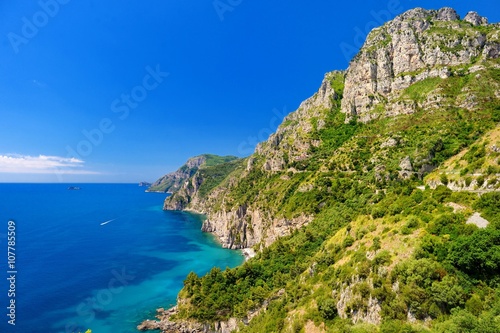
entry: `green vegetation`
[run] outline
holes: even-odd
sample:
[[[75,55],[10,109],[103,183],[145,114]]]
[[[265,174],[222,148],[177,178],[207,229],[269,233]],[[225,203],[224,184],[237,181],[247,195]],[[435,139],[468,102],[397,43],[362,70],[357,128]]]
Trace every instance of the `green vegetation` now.
[[[194,167],[190,167],[186,164],[180,167],[176,172],[166,175],[160,179],[160,183],[149,188],[148,191],[163,192],[175,192],[180,188],[184,181],[188,179],[194,175],[199,169],[207,167],[212,167],[234,161],[239,159],[234,156],[221,156],[209,154],[205,154],[192,158],[203,158],[203,163],[199,166]]]
[[[430,93],[438,88],[439,84],[443,82],[443,79],[439,78],[428,78],[418,82],[408,87],[402,95],[403,98],[408,98],[414,101],[420,102],[426,99],[429,93]]]
[[[349,318],[353,313],[367,311],[369,297],[375,298],[380,306],[382,319],[381,332],[399,332],[403,325],[410,332],[446,332],[467,322],[468,332],[494,332],[500,329],[498,318],[500,314],[500,279],[498,275],[500,260],[500,193],[490,193],[474,199],[472,204],[493,222],[485,230],[465,224],[464,215],[451,213],[445,203],[452,199],[451,193],[442,198],[438,190],[419,191],[410,183],[393,183],[384,198],[374,205],[372,196],[360,193],[366,204],[371,201],[373,208],[389,207],[382,218],[373,219],[362,205],[350,208],[343,205],[328,208],[311,224],[287,237],[282,238],[240,267],[222,271],[216,267],[203,278],[191,273],[187,278],[180,296],[184,301],[179,317],[211,322],[246,316],[246,312],[258,310],[265,301],[268,309],[248,326],[241,327],[243,332],[267,332],[272,326],[280,331],[303,326],[305,322],[327,325],[329,332],[341,332],[339,326],[349,331],[360,327],[340,318],[337,308],[341,295],[349,287],[353,292],[353,297],[345,306],[345,315]],[[433,325],[426,328],[401,322],[407,318],[409,312],[418,320],[433,319]],[[397,230],[409,229],[408,235],[423,234],[421,240],[398,236]],[[291,313],[302,313],[293,324],[288,319]],[[376,255],[370,258],[365,254],[376,250]],[[411,256],[406,260],[402,260],[406,252]],[[401,211],[393,207],[404,207]]]
[[[204,197],[212,190],[228,177],[229,174],[233,172],[237,168],[242,168],[242,162],[243,160],[239,159],[235,160],[234,159],[229,162],[221,162],[213,165],[213,160],[209,165],[208,161],[203,167],[199,169],[198,175],[203,181],[199,188],[199,196]]]
[[[236,212],[242,207],[258,210],[287,222],[300,216],[310,217],[311,222],[267,247],[262,244],[256,246],[257,256],[236,269],[213,268],[207,275],[200,277],[193,273],[186,278],[180,297],[178,318],[212,324],[234,317],[242,319],[253,313],[253,319],[240,327],[240,332],[304,332],[306,326],[321,332],[499,332],[500,325],[500,192],[492,192],[500,170],[500,154],[492,146],[500,147],[500,108],[496,88],[500,80],[499,60],[483,62],[485,69],[469,75],[466,67],[450,69],[453,75],[448,78],[429,78],[411,85],[391,101],[413,106],[413,113],[361,123],[352,118],[349,122],[340,110],[344,86],[343,73],[332,73],[328,78],[336,93],[330,110],[312,109],[307,122],[287,120],[282,126],[295,126],[294,131],[263,145],[261,150],[246,160],[231,160],[200,168],[195,175],[200,181],[197,195],[210,201],[210,208]],[[250,216],[227,222],[237,245],[241,243],[241,226],[251,229]],[[484,230],[465,222],[476,211],[490,222]],[[482,30],[463,22],[458,22],[458,36],[465,38]],[[451,33],[437,23],[428,33],[446,35]],[[388,101],[373,95],[378,102],[377,110],[382,116]],[[457,101],[466,101],[470,94],[477,106],[459,107]],[[468,191],[453,192],[448,186],[460,184],[466,185]],[[272,170],[268,163],[271,158],[281,166]],[[295,141],[303,154],[292,154]],[[480,196],[470,189],[474,184],[481,189]],[[310,129],[298,128],[306,122]]]
[[[221,156],[209,154],[205,154],[206,159],[204,165],[203,163],[202,167],[209,167],[218,165],[233,161],[238,159],[238,157],[234,156]]]

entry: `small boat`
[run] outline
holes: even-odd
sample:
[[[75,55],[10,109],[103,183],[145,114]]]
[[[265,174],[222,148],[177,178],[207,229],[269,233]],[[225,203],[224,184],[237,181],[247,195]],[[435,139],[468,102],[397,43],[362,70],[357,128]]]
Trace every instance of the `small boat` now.
[[[68,187],[68,190],[81,190],[81,188],[76,186],[72,186]]]

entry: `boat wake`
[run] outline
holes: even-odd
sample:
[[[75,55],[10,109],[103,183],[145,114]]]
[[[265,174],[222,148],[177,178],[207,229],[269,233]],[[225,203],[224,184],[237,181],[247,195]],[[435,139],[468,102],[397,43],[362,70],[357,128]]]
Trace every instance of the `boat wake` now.
[[[111,220],[110,220],[100,223],[101,227],[103,225],[105,225],[117,219],[113,219]]]

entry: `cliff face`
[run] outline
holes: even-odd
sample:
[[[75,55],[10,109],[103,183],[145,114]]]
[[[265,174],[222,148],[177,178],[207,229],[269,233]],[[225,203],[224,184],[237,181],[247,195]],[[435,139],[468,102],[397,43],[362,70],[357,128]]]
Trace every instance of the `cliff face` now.
[[[296,111],[287,116],[276,132],[265,142],[259,144],[254,154],[246,160],[245,169],[236,169],[218,186],[205,196],[200,195],[199,190],[205,179],[196,173],[172,196],[166,199],[164,208],[168,210],[188,209],[208,215],[201,230],[216,234],[224,247],[236,249],[252,247],[258,244],[267,246],[280,237],[284,236],[308,223],[313,218],[310,214],[302,213],[291,216],[285,216],[274,207],[268,207],[269,200],[258,187],[262,186],[271,187],[277,184],[267,177],[279,172],[288,171],[293,174],[298,171],[289,165],[309,158],[311,148],[319,145],[321,140],[311,140],[311,134],[324,127],[326,118],[334,102],[339,100],[342,92],[340,87],[336,91],[334,86],[342,87],[343,73],[336,71],[326,74],[318,92],[302,103]],[[259,186],[253,181],[254,177],[262,177]],[[284,175],[279,182],[286,183],[288,176]]]
[[[200,167],[206,165],[215,165],[235,160],[238,157],[228,156],[223,157],[209,154],[202,155],[190,158],[184,165],[174,172],[165,175],[154,182],[148,190],[148,192],[161,192],[174,193],[181,189],[185,182],[195,175]]]
[[[201,165],[165,203],[165,209],[185,209],[207,214],[202,230],[215,234],[227,248],[266,247],[244,265],[232,270],[214,269],[202,279],[191,273],[179,295],[179,318],[198,322],[219,332],[237,327],[243,332],[265,332],[278,326],[283,331],[328,331],[337,329],[348,321],[353,325],[360,324],[360,331],[378,331],[381,324],[389,331],[400,331],[399,326],[416,324],[416,331],[448,318],[436,332],[457,331],[463,324],[463,311],[474,310],[467,317],[489,318],[488,308],[499,308],[485,301],[497,293],[498,262],[483,255],[491,249],[493,259],[498,252],[498,204],[500,184],[500,27],[471,11],[462,21],[453,9],[430,11],[416,8],[372,31],[363,47],[345,72],[337,71],[326,74],[318,92],[301,104],[298,110],[287,116],[276,132],[258,146],[250,157],[210,166]],[[495,229],[479,230],[466,224],[467,216],[477,219],[482,213]],[[476,269],[488,266],[479,277]],[[472,301],[480,303],[480,308],[470,307]],[[458,190],[483,194],[452,193]]]
[[[379,117],[413,113],[419,108],[425,108],[431,105],[432,100],[417,104],[400,98],[400,93],[411,85],[432,77],[447,78],[454,74],[454,69],[463,65],[471,65],[489,59],[498,58],[500,51],[498,25],[487,25],[487,19],[472,11],[462,20],[452,8],[443,8],[437,11],[418,8],[407,12],[371,32],[361,50],[351,63],[346,75],[344,98],[342,102],[342,111],[352,117],[356,116],[360,121],[365,122]]]
[[[244,160],[231,156],[221,157],[213,155],[203,155],[207,158],[200,164],[195,163],[193,167],[184,172],[183,174],[191,174],[191,176],[183,180],[178,189],[170,196],[166,198],[164,205],[164,210],[182,210],[187,209],[199,212],[204,213],[203,208],[208,195],[216,188],[221,185],[232,172],[242,168],[242,164]]]
[[[189,159],[185,164],[176,171],[165,175],[154,182],[148,190],[148,191],[152,192],[156,191],[159,192],[163,192],[172,193],[180,189],[182,184],[194,174],[197,170],[206,160],[206,155],[201,155]]]
[[[331,109],[334,101],[340,99],[342,92],[342,83],[344,79],[344,72],[340,71],[335,71],[326,74],[317,93],[308,99],[301,103],[298,109],[287,116],[279,127],[276,133],[272,134],[268,140],[259,144],[256,148],[254,156],[249,161],[248,168],[251,169],[255,160],[255,155],[262,156],[266,159],[262,169],[273,172],[285,170],[287,165],[294,161],[299,161],[309,157],[311,147],[316,147],[321,143],[320,140],[311,139],[311,132],[322,129],[325,125],[325,119],[328,113]]]
[[[457,147],[446,147],[446,135],[452,131],[442,120],[441,112],[449,110],[483,111],[485,103],[495,103],[500,98],[499,85],[495,72],[499,69],[500,31],[498,24],[488,24],[486,19],[471,11],[462,21],[453,9],[427,10],[418,8],[407,12],[371,32],[359,53],[352,61],[346,72],[336,71],[326,74],[317,93],[302,103],[296,111],[287,116],[274,134],[257,146],[254,153],[237,167],[226,169],[209,192],[204,184],[211,177],[194,172],[187,180],[184,173],[175,184],[177,192],[165,201],[165,209],[183,209],[192,210],[208,215],[202,230],[216,234],[226,248],[240,248],[269,245],[277,239],[309,223],[337,195],[331,192],[333,182],[339,182],[339,174],[358,172],[379,182],[386,182],[395,178],[408,179],[423,176],[434,169],[442,157]],[[437,124],[429,129],[428,140],[420,143],[395,122],[391,134],[388,125],[360,135],[353,141],[364,125],[372,121],[419,114]],[[430,133],[439,129],[439,134],[434,141]],[[361,146],[369,141],[371,146]]]

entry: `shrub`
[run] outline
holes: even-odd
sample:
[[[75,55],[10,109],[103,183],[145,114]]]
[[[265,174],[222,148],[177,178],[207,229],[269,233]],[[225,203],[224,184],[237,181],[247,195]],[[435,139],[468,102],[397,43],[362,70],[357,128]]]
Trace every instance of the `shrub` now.
[[[451,196],[452,192],[452,191],[445,186],[443,185],[439,185],[434,191],[432,196],[433,196],[434,200],[435,198],[438,202],[442,203],[444,202]]]
[[[375,251],[379,250],[381,247],[381,242],[379,237],[375,237],[373,240],[373,243],[371,247],[370,246],[370,250]]]
[[[465,178],[465,184],[468,188],[472,182],[472,177],[469,176]]]
[[[343,242],[343,247],[346,248],[352,246],[355,240],[354,238],[349,235],[347,236],[346,237]]]
[[[440,180],[443,185],[447,185],[449,181],[447,175],[444,173],[443,172],[440,176]]]
[[[378,206],[373,208],[371,214],[374,219],[380,218],[384,217],[387,211],[387,208],[383,207],[380,207]]]
[[[318,310],[323,318],[326,320],[330,320],[334,319],[337,315],[337,309],[335,300],[331,298],[327,298],[325,299],[320,301],[318,305]]]
[[[408,235],[412,233],[414,229],[418,227],[419,226],[419,222],[417,218],[412,216],[411,216],[401,230],[401,233],[404,235]]]
[[[383,323],[382,324],[380,328],[380,333],[414,333],[419,332],[419,331],[413,328],[410,324],[400,321],[387,321]]]
[[[391,256],[389,252],[390,251],[384,250],[377,254],[373,260],[373,262],[374,266],[389,265],[391,262]]]
[[[463,223],[464,217],[453,214],[444,214],[439,216],[435,220],[430,223],[428,227],[428,231],[432,234],[437,235],[441,235],[450,234],[457,235],[459,232],[459,226]]]
[[[483,310],[483,302],[479,296],[475,294],[473,294],[465,304],[465,306],[466,310],[476,316],[479,316]]]
[[[498,271],[500,271],[500,230],[491,228],[477,230],[471,235],[465,235],[459,236],[451,246],[448,256],[448,260],[456,267],[472,276],[486,280],[498,278]]]
[[[431,287],[432,296],[433,300],[443,308],[449,310],[454,307],[463,304],[465,293],[463,289],[459,284],[457,279],[447,275],[440,281],[434,281]]]
[[[479,187],[483,186],[484,182],[485,181],[484,176],[480,176],[476,179],[477,183],[478,187]]]

